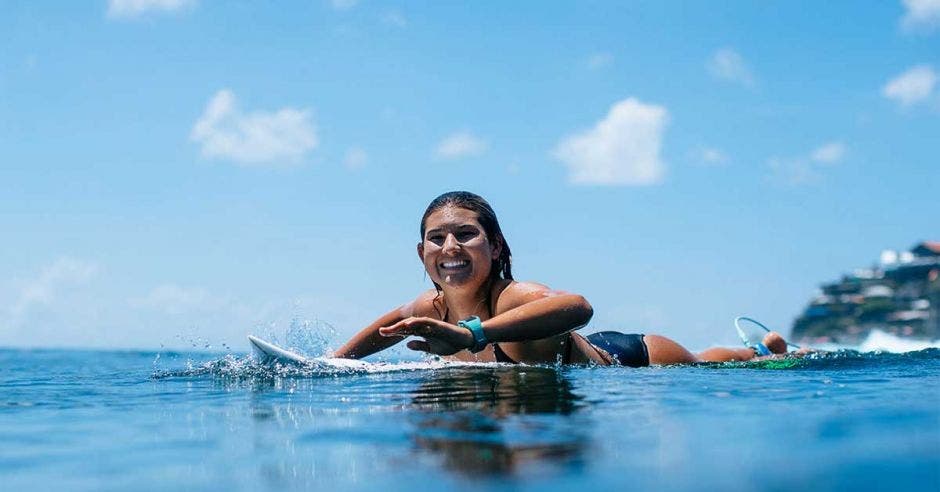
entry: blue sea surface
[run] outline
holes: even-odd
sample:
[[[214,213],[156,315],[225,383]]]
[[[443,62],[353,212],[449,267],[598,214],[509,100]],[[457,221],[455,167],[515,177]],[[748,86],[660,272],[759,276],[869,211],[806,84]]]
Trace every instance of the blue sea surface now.
[[[0,350],[0,490],[380,490],[384,492],[427,490],[802,490],[940,490],[940,349],[928,349],[904,354],[844,352],[793,362],[643,368],[462,365],[434,362],[378,363],[349,368],[322,360],[307,367],[263,366],[244,355],[104,351]]]

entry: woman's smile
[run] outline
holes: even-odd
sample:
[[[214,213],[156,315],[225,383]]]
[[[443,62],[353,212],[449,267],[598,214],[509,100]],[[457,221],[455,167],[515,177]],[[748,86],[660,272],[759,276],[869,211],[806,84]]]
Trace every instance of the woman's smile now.
[[[440,276],[446,284],[452,284],[470,277],[470,274],[472,270],[472,265],[469,260],[463,259],[465,260],[449,260],[439,263]]]
[[[459,260],[455,261],[446,261],[441,263],[440,266],[441,269],[447,271],[457,271],[469,266],[470,264],[469,260]]]

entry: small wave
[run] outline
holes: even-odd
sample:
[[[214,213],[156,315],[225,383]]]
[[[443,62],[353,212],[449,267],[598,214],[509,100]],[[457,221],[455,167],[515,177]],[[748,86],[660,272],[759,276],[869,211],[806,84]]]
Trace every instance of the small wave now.
[[[858,351],[867,352],[880,351],[884,352],[899,353],[914,352],[932,348],[940,348],[940,340],[931,341],[902,338],[895,335],[878,330],[873,330],[858,347]]]
[[[879,330],[873,330],[866,338],[856,345],[848,345],[832,343],[816,344],[810,346],[814,349],[833,352],[843,350],[853,350],[865,353],[871,352],[900,354],[920,351],[933,348],[940,348],[940,340],[923,340],[904,338]]]

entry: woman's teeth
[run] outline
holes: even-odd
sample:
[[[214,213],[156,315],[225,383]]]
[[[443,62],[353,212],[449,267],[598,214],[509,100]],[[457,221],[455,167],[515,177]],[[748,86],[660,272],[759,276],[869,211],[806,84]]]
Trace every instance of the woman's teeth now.
[[[465,266],[469,264],[469,262],[465,260],[460,260],[462,261],[451,261],[443,262],[441,266],[444,268],[459,268]]]

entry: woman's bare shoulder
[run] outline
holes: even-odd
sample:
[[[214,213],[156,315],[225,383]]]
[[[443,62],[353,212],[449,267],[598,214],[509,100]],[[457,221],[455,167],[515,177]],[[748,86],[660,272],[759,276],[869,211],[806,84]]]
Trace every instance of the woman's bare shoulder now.
[[[496,311],[501,313],[539,299],[563,293],[564,292],[555,291],[543,284],[529,281],[508,281],[508,284],[503,286],[498,295]]]
[[[441,320],[443,312],[443,300],[440,293],[433,288],[421,293],[412,301],[402,306],[401,311],[402,318],[415,317],[429,317]]]

